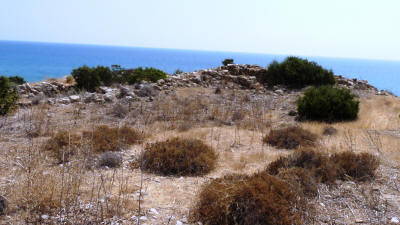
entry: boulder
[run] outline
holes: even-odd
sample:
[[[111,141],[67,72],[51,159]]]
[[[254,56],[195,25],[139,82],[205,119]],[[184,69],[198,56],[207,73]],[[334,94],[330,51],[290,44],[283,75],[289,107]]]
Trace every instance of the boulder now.
[[[141,84],[135,87],[138,89],[134,91],[135,94],[140,97],[147,97],[159,95],[158,94],[159,91],[154,88],[154,86],[147,84]]]

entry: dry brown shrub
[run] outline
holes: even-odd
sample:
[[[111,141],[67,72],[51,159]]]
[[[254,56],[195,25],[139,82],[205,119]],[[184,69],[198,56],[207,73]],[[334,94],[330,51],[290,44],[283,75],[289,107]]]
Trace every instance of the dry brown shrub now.
[[[330,158],[328,155],[309,149],[301,149],[286,157],[281,157],[269,164],[266,170],[269,174],[276,175],[280,173],[284,169],[296,167],[303,168],[310,171],[310,172],[315,178],[317,182],[333,183],[336,179],[343,179],[343,180],[351,178],[357,181],[364,181],[374,178],[375,172],[379,165],[379,159],[371,154],[367,153],[356,154],[349,151],[334,154]]]
[[[263,142],[279,148],[286,149],[295,149],[302,145],[302,147],[309,146],[314,146],[315,142],[318,136],[308,131],[296,126],[291,126],[286,128],[271,130],[269,134],[264,137]]]
[[[323,135],[328,136],[334,135],[338,132],[337,129],[331,126],[327,127],[325,127],[323,133]]]
[[[294,167],[292,168],[284,169],[279,172],[278,177],[287,183],[294,190],[300,195],[303,196],[316,196],[317,192],[317,182],[316,182],[314,177],[310,171],[303,168],[298,167]]]
[[[292,154],[285,157],[281,157],[275,161],[269,164],[266,170],[269,173],[273,175],[277,175],[281,169],[285,169],[294,167],[298,167],[303,168],[309,170],[318,182],[325,182],[330,183],[334,182],[337,178],[337,166],[331,162],[329,156],[325,154],[315,151],[312,149],[299,149]]]
[[[84,137],[85,137],[92,141],[93,151],[96,152],[119,151],[122,148],[124,148],[134,144],[142,143],[144,137],[143,133],[131,128],[126,126],[119,128],[115,127],[111,128],[105,125],[101,125],[94,128],[93,132],[87,131],[83,132]]]
[[[298,200],[295,192],[284,182],[273,176],[262,173],[251,176],[237,175],[230,175],[223,178],[218,178],[203,186],[196,204],[191,214],[191,218],[194,222],[199,221],[207,225],[229,225],[234,224],[251,225],[255,224],[276,225],[285,225],[302,224],[300,215],[294,208]]]
[[[44,145],[44,150],[52,152],[57,159],[61,162],[65,162],[68,161],[71,156],[77,153],[77,152],[82,145],[83,142],[81,137],[75,133],[71,133],[67,131],[63,130],[60,130],[49,139]]]
[[[71,75],[67,75],[69,76],[66,76],[65,81],[67,84],[71,84],[75,83],[75,80]]]
[[[215,150],[201,141],[196,139],[173,138],[166,141],[162,141],[147,145],[139,160],[142,164],[142,168],[147,171],[150,172],[163,175],[176,175],[180,176],[184,175],[191,176],[203,175],[214,169],[217,157]]]
[[[380,162],[378,158],[371,154],[367,153],[363,153],[357,154],[353,152],[349,151],[344,151],[346,152],[336,153],[331,157],[332,163],[336,164],[339,168],[338,170],[339,178],[344,180],[350,178],[354,179],[358,181],[363,181],[370,180],[375,177],[375,171],[379,166]]]
[[[105,152],[100,155],[98,164],[100,167],[104,167],[115,168],[120,167],[122,163],[122,158],[120,154],[113,152]]]

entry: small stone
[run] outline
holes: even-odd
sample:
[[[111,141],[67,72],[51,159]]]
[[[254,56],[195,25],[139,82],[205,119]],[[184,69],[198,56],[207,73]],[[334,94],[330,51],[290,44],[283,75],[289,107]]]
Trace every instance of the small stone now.
[[[275,91],[276,94],[283,95],[284,93],[284,91],[280,89],[279,89]]]
[[[112,102],[114,97],[112,93],[108,92],[107,93],[103,95],[103,99],[108,102]]]
[[[397,217],[392,217],[390,221],[392,223],[399,224],[400,223],[400,219]]]
[[[157,210],[155,208],[151,208],[150,211],[151,214],[158,215],[159,214]]]
[[[58,101],[58,103],[63,104],[69,104],[70,103],[70,99],[67,97],[63,97],[65,98],[60,98]]]
[[[178,220],[176,223],[176,225],[183,225],[183,223],[182,222]]]
[[[139,219],[145,221],[149,219],[145,216],[141,216]]]
[[[80,101],[80,96],[78,95],[72,95],[70,96],[69,97],[71,103],[72,101],[72,103]]]
[[[44,214],[45,215],[41,215],[41,218],[45,220],[46,220],[50,217],[48,215]]]

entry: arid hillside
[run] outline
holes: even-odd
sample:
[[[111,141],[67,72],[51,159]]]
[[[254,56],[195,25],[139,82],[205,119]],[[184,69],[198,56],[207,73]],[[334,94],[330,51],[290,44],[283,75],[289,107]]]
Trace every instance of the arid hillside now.
[[[72,88],[74,81],[62,79],[19,85],[20,107],[12,114],[0,117],[0,193],[3,197],[0,202],[1,224],[222,224],[258,224],[260,214],[271,213],[268,219],[282,218],[274,224],[400,224],[400,98],[379,90],[365,82],[336,76],[336,86],[348,88],[358,98],[360,110],[356,120],[344,122],[314,122],[298,119],[296,102],[307,88],[291,89],[278,85],[268,87],[258,82],[258,75],[264,68],[246,65],[229,65],[214,69],[171,75],[154,83],[143,82],[133,85],[116,85],[98,88],[96,92],[77,91]],[[273,173],[272,161],[276,167]]]

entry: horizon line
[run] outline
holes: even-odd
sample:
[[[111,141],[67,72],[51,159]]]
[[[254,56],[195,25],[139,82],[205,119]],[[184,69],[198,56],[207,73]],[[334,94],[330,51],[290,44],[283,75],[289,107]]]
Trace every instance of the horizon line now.
[[[95,46],[102,47],[110,47],[133,48],[153,49],[162,50],[166,50],[189,51],[211,52],[220,53],[224,53],[247,54],[263,55],[276,56],[283,56],[290,57],[288,56],[307,57],[321,58],[338,59],[343,59],[362,60],[379,61],[400,62],[400,59],[394,59],[372,58],[351,57],[341,56],[336,56],[314,55],[288,54],[276,53],[255,52],[237,51],[214,50],[206,49],[193,49],[179,48],[157,47],[138,46],[130,45],[119,45],[105,44],[87,43],[65,42],[41,41],[19,40],[4,40],[0,39],[0,42],[22,42],[31,43],[48,44],[71,45]]]

